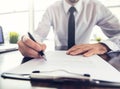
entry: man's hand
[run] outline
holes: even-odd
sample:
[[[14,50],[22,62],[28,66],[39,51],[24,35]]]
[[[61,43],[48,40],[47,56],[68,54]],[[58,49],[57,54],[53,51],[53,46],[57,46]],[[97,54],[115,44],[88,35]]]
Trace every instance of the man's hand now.
[[[44,50],[43,51],[46,49],[46,45],[44,44],[40,44],[36,42],[35,42],[28,37],[27,36],[23,36],[21,40],[19,41],[18,42],[18,47],[20,48],[18,48],[22,55],[26,57],[40,58],[41,57],[38,53],[38,51]]]
[[[105,53],[109,50],[108,49],[105,45],[98,43],[94,44],[86,44],[76,45],[69,49],[67,52],[68,55],[76,55],[81,54],[86,57],[91,56],[96,54],[100,55]]]

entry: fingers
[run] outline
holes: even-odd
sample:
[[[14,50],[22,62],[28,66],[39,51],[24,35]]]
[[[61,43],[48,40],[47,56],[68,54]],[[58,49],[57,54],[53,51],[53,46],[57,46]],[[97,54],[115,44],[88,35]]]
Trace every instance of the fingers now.
[[[36,42],[35,42],[28,37],[26,36],[24,36],[22,42],[27,46],[37,51],[45,50],[46,47],[45,44],[40,44]]]
[[[74,55],[83,54],[81,55],[88,57],[86,56],[91,56],[97,54],[103,54],[107,52],[106,48],[104,46],[97,43],[98,44],[86,44],[78,45],[74,46],[67,51],[68,56],[69,55],[73,55],[74,57]]]
[[[94,50],[93,51],[92,49],[88,51],[83,54],[83,56],[87,57],[97,54]]]
[[[92,49],[88,46],[90,45],[84,44],[86,45],[81,44],[83,45],[77,45],[73,47],[67,51],[67,54],[75,56],[74,55],[82,54],[83,55],[89,51],[90,50]]]
[[[22,55],[28,57],[39,58],[38,52],[25,45],[22,41],[18,41],[18,46],[19,44],[18,48],[19,47],[18,49],[21,53]]]
[[[31,40],[30,38],[26,37],[23,38],[22,36],[22,40],[18,41],[18,47],[20,48],[18,48],[22,55],[27,57],[40,58],[41,57],[38,53],[38,51],[45,50],[46,49],[46,45],[44,44],[40,44]]]

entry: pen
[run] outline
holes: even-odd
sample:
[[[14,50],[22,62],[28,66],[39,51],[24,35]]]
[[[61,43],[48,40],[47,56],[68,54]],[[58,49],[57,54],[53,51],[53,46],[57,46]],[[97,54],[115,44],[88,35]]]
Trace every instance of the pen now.
[[[46,57],[43,51],[42,50],[38,52],[43,58],[47,61]],[[36,41],[30,33],[28,31],[28,35],[35,43]]]

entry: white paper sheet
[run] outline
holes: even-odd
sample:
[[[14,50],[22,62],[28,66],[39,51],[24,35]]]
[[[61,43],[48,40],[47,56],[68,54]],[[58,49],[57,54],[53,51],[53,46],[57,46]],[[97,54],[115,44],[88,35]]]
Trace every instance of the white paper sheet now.
[[[68,55],[67,56],[66,51],[50,51],[45,53],[46,55],[47,61],[46,61],[43,59],[34,59],[17,67],[16,68],[9,71],[10,73],[27,74],[32,73],[32,71],[38,70],[42,72],[51,71],[58,71],[58,73],[56,73],[56,75],[61,73],[61,76],[63,76],[61,69],[62,70],[72,73],[79,74],[90,74],[91,78],[94,79],[105,80],[107,81],[120,82],[120,72],[118,71],[103,59],[100,57],[96,55],[89,57],[84,57],[81,55],[74,56]]]

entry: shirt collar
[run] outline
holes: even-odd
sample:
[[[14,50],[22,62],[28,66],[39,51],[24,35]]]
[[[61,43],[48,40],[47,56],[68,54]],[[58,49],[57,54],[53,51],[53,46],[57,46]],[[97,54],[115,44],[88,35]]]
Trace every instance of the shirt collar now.
[[[80,0],[73,6],[75,7],[77,12],[79,13],[82,9],[82,0]],[[65,1],[67,0],[63,0],[63,5],[66,15],[69,11],[69,8],[72,6]]]

